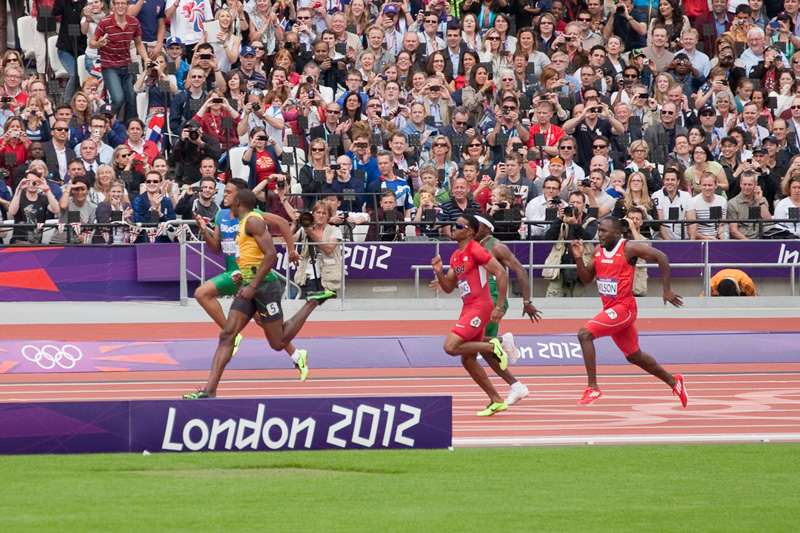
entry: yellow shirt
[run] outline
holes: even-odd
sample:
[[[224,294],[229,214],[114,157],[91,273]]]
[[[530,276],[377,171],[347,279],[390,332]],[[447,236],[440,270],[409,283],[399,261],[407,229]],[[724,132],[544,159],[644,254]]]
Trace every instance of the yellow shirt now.
[[[238,232],[236,238],[237,245],[236,260],[243,277],[243,281],[246,285],[251,282],[255,273],[258,269],[264,257],[263,253],[254,237],[247,234],[245,229],[248,218],[255,216],[263,220],[261,213],[255,211],[251,211],[240,220]],[[272,271],[265,277],[264,281],[269,281],[278,277]]]

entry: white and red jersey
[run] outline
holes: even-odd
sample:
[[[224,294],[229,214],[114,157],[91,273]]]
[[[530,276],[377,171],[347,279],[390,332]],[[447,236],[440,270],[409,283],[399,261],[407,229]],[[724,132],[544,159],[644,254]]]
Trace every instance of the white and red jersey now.
[[[594,256],[594,265],[596,273],[597,286],[602,300],[604,309],[608,309],[615,305],[624,304],[636,309],[636,303],[632,293],[632,289],[635,270],[635,266],[631,265],[626,258],[624,250],[626,239],[620,239],[612,251],[608,251],[601,247],[596,250]]]
[[[493,257],[490,253],[473,239],[463,251],[456,250],[451,257],[450,265],[457,277],[457,285],[465,307],[477,303],[488,303],[494,306],[489,287],[489,274],[485,266]]]

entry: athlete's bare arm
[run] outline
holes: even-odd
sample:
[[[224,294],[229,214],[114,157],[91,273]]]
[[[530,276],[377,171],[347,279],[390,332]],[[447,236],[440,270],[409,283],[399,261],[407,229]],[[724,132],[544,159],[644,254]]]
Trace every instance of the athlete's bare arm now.
[[[527,272],[522,265],[506,245],[499,241],[495,241],[491,250],[492,254],[500,263],[514,272],[518,280],[524,302],[522,316],[528,315],[532,322],[538,322],[541,318],[541,314],[532,303],[533,293],[530,286]]]
[[[195,214],[194,217],[198,227],[200,234],[204,239],[209,248],[215,253],[219,253],[221,250],[221,236],[218,225],[215,227],[213,232],[209,232],[207,224],[203,218],[199,214]]]
[[[485,266],[489,273],[495,277],[498,295],[495,309],[491,312],[491,322],[499,323],[504,314],[508,284],[508,275],[503,267],[498,260],[493,257]]]
[[[273,214],[264,212],[263,217],[268,226],[278,228],[284,238],[286,249],[289,257],[289,261],[296,264],[300,259],[300,255],[296,252],[295,247],[294,235],[292,234],[290,226],[284,218]]]
[[[637,243],[630,241],[626,241],[624,250],[626,257],[631,264],[635,263],[637,258],[643,258],[647,263],[657,262],[661,273],[663,288],[663,299],[665,304],[668,302],[677,307],[682,306],[682,300],[680,296],[671,291],[671,273],[668,259],[666,255],[661,251],[641,243]]]
[[[263,219],[258,217],[251,217],[247,219],[245,229],[246,233],[253,237],[264,255],[257,271],[249,284],[238,291],[237,296],[247,299],[252,298],[255,292],[256,287],[269,273],[277,262],[277,254],[274,244]]]
[[[596,272],[592,258],[587,266],[583,260],[583,256],[584,244],[582,239],[576,239],[572,241],[571,247],[577,268],[578,274],[581,281],[584,285],[588,285],[595,279]]]
[[[438,282],[439,282],[439,288],[448,294],[452,292],[457,285],[457,278],[454,271],[451,268],[445,275],[443,271],[443,265],[441,257],[438,255],[432,259],[432,266]]]

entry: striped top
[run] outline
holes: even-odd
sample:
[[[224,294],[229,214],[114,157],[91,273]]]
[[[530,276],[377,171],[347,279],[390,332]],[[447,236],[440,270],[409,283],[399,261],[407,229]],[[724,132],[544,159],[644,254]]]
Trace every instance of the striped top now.
[[[99,39],[106,34],[108,40],[107,45],[99,49],[100,62],[102,68],[126,68],[131,61],[130,44],[134,39],[142,35],[140,23],[136,18],[130,16],[126,16],[126,25],[124,29],[119,26],[116,22],[114,13],[112,13],[98,22],[94,35],[95,39]]]

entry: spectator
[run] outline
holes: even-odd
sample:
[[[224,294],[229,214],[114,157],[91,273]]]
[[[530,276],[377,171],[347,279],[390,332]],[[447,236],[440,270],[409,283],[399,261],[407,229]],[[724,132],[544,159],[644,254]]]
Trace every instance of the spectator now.
[[[381,173],[380,180],[376,180],[367,185],[367,191],[372,197],[367,199],[369,204],[374,205],[375,197],[385,189],[389,189],[394,192],[398,205],[405,217],[410,216],[410,210],[412,206],[412,191],[408,182],[397,177],[394,171],[394,165],[392,161],[392,154],[388,151],[379,151],[377,158],[377,165]]]
[[[452,223],[464,214],[479,214],[481,211],[480,205],[472,198],[467,194],[471,191],[466,178],[460,177],[455,179],[451,187],[450,196],[450,200],[442,204],[443,218],[446,223]],[[445,225],[442,231],[443,235],[449,239],[451,236],[451,226]]]
[[[130,201],[135,202],[135,199],[142,191],[145,180],[145,173],[135,163],[135,159],[132,157],[133,153],[127,146],[123,145],[116,148],[114,151],[111,165],[116,176],[124,182],[129,191]]]
[[[87,174],[90,178],[90,180],[94,180],[98,170],[100,163],[97,158],[97,143],[91,138],[81,142],[80,150],[77,155],[79,159],[84,165]]]
[[[496,176],[496,184],[508,187],[512,193],[514,206],[522,210],[538,193],[537,187],[533,181],[528,177],[521,174],[524,165],[524,161],[521,155],[517,153],[509,152],[505,157],[501,169]],[[526,170],[531,166],[525,165]]]
[[[565,134],[574,135],[577,142],[577,154],[575,158],[580,165],[587,166],[593,154],[593,145],[596,138],[601,135],[608,139],[613,135],[621,135],[624,131],[621,123],[608,114],[608,106],[597,99],[593,98],[586,101],[583,110],[576,116],[564,123],[563,127]]]
[[[632,212],[637,211],[642,215],[642,222],[636,230],[647,238],[652,238],[652,229],[658,230],[661,225],[648,223],[650,221],[658,218],[658,213],[654,202],[649,193],[644,175],[640,172],[632,172],[628,178],[627,186],[622,197],[616,200],[612,215],[619,218],[623,218]]]
[[[5,123],[5,129],[0,146],[0,154],[3,158],[0,162],[0,169],[2,169],[5,177],[13,176],[16,170],[19,165],[25,165],[29,159],[29,147],[31,143],[28,139],[22,120],[18,117],[12,117]]]
[[[369,222],[371,218],[369,214],[363,211],[355,212],[345,212],[340,209],[341,203],[339,195],[330,190],[327,190],[322,193],[322,201],[330,206],[335,214],[328,223],[336,225],[341,227],[345,240],[353,241],[353,226],[365,224]]]
[[[506,143],[509,137],[514,136],[518,136],[523,144],[528,142],[530,135],[529,129],[524,126],[520,121],[518,109],[519,108],[518,101],[513,97],[504,97],[501,106],[495,110],[499,115],[499,119],[491,132],[487,136],[486,140],[488,145],[492,147],[493,163],[499,163],[502,159],[504,152],[502,145]]]
[[[85,230],[74,226],[70,227],[72,223],[87,224],[96,224],[96,205],[88,200],[90,185],[88,178],[84,176],[76,176],[64,187],[64,193],[59,203],[59,214],[58,223],[67,225],[64,232],[59,231],[51,237],[50,242],[56,244],[71,242],[85,243],[93,235],[94,229]],[[69,215],[75,212],[79,213],[77,221]],[[82,165],[78,164],[78,168],[83,169]],[[73,236],[73,231],[80,234]]]
[[[332,135],[338,135],[340,141],[334,149],[334,155],[339,156],[350,150],[352,142],[349,136],[349,131],[353,121],[349,119],[338,122],[342,116],[341,106],[336,103],[330,103],[325,106],[325,119],[323,123],[311,128],[309,134],[309,140],[320,139],[326,140]]]
[[[400,241],[404,239],[406,230],[405,225],[397,223],[402,219],[402,214],[399,209],[397,198],[393,190],[387,189],[381,192],[377,209],[374,210],[372,218],[375,223],[369,227],[366,239],[369,241],[382,241],[387,242]]]
[[[187,58],[191,60],[193,53],[193,48],[200,42],[203,37],[204,31],[204,21],[213,20],[212,6],[210,2],[204,2],[196,3],[192,0],[168,0],[165,11],[165,17],[171,20],[171,25],[170,27],[171,35],[180,36],[183,43],[187,49]]]
[[[311,140],[308,160],[300,169],[298,179],[303,194],[309,195],[319,193],[322,191],[324,180],[318,178],[317,172],[325,172],[328,167],[330,160],[330,154],[328,145],[323,138],[318,137]],[[307,196],[306,200],[312,204],[316,202],[318,198],[315,196]],[[348,169],[353,163],[348,159]]]
[[[793,208],[800,208],[800,160],[795,159],[788,171],[781,185],[781,192],[785,197],[777,203],[775,207],[774,218],[777,220],[788,220],[792,219],[789,210]],[[777,227],[789,233],[793,234],[796,238],[800,238],[800,223],[796,222],[785,222],[777,224]]]
[[[335,192],[343,198],[341,205],[344,210],[350,212],[361,212],[366,201],[365,195],[365,184],[363,180],[351,176],[351,169],[352,163],[349,157],[342,155],[337,158],[336,162],[338,169],[325,168],[326,184],[323,186],[324,190],[330,190]]]
[[[143,139],[144,129],[144,124],[139,118],[132,118],[127,123],[128,140],[125,144],[132,153],[132,157],[136,165],[145,170],[149,168],[159,151],[157,145],[152,141]]]
[[[118,121],[114,109],[111,105],[103,105],[93,119],[99,116],[103,117],[107,121],[106,136],[109,146],[114,149],[126,142],[128,138],[125,126],[122,122]],[[138,116],[134,114],[133,117]]]
[[[530,134],[527,144],[528,148],[536,154],[536,159],[542,162],[558,155],[558,150],[557,146],[560,140],[565,134],[563,129],[558,126],[551,123],[553,115],[555,111],[552,101],[548,100],[540,100],[536,105],[536,117],[537,123],[530,127]],[[540,147],[536,146],[536,134],[540,134],[544,136],[544,145]]]
[[[695,21],[695,27],[700,29],[702,49],[709,56],[715,51],[714,46],[720,36],[730,30],[734,16],[734,13],[728,11],[728,6],[731,0],[710,0],[711,11],[698,17]]]
[[[561,180],[557,177],[553,176],[549,176],[542,182],[542,189],[543,193],[529,201],[525,208],[525,213],[524,222],[542,222],[547,221],[548,209],[556,209],[561,205],[562,199],[558,196],[561,189]],[[528,239],[542,239],[549,226],[549,221],[548,224],[527,224],[523,227]]]
[[[276,141],[266,134],[262,128],[254,128],[250,133],[250,142],[243,156],[243,163],[249,166],[250,170],[250,174],[248,180],[248,187],[254,189],[256,185],[266,180],[269,180],[270,176],[282,173]],[[275,186],[274,182],[268,185],[269,189],[274,191]]]
[[[416,223],[415,229],[417,235],[432,238],[436,238],[440,236],[441,228],[441,224],[433,224],[433,222],[441,222],[443,219],[443,212],[439,203],[436,197],[436,187],[430,183],[423,183],[415,197],[415,206],[411,212],[411,220]]]
[[[180,215],[183,220],[194,220],[195,216],[199,215],[206,223],[213,221],[220,209],[219,205],[215,200],[217,182],[215,178],[210,176],[205,176],[200,179],[199,186],[199,190],[195,191],[195,186],[191,186],[186,189],[186,193],[181,197],[175,208],[176,215]]]
[[[494,235],[502,241],[515,240],[520,240],[520,230],[522,219],[522,213],[518,204],[514,206],[514,194],[509,187],[502,185],[497,185],[492,189],[491,198],[491,206],[485,211],[495,219],[495,228]]]
[[[674,150],[677,136],[687,134],[687,129],[676,124],[677,112],[677,106],[672,102],[667,102],[662,107],[660,112],[661,116],[661,123],[652,125],[646,130],[644,139],[649,146],[656,148],[653,154],[654,161],[658,163],[665,163],[668,153]]]
[[[761,188],[758,184],[757,174],[753,171],[745,171],[740,178],[740,194],[728,201],[727,208],[727,217],[733,221],[729,223],[730,238],[744,240],[762,238],[764,232],[770,229],[771,225],[767,224],[736,222],[732,220],[748,220],[753,219],[768,220],[772,218]],[[750,213],[755,209],[758,213],[757,218]]]
[[[207,93],[203,88],[205,76],[200,68],[192,68],[187,72],[186,87],[183,91],[176,94],[170,106],[169,124],[170,130],[173,134],[182,131],[186,122],[192,118],[203,105],[207,98]]]
[[[354,134],[354,140],[351,146],[351,150],[349,150],[345,153],[352,161],[352,166],[354,177],[358,171],[364,171],[366,178],[366,185],[368,189],[374,182],[379,181],[381,174],[376,158],[371,156],[370,139],[370,135],[366,131],[358,134]],[[372,204],[372,198],[367,200]]]
[[[237,128],[239,123],[239,114],[228,102],[222,90],[216,89],[209,93],[206,100],[192,119],[199,123],[204,135],[208,135],[214,138],[220,145],[222,151],[226,151],[238,144]],[[227,154],[223,154],[220,160],[222,169],[227,168]],[[231,127],[226,129],[224,122],[226,118],[231,118]]]
[[[145,175],[145,192],[136,197],[133,203],[134,222],[146,224],[150,223],[163,222],[176,219],[176,214],[172,202],[169,197],[166,188],[166,183],[158,172],[151,170]],[[160,236],[159,243],[167,240],[165,236]]]
[[[110,133],[110,128],[107,118],[101,115],[96,115],[91,118],[90,133],[89,138],[75,146],[75,154],[80,156],[83,160],[93,160],[96,158],[100,163],[111,164],[113,157],[114,149],[103,141]],[[91,155],[91,150],[85,158],[84,155],[84,149],[85,143],[90,140],[94,142],[94,156]]]
[[[198,180],[200,163],[204,157],[210,157],[215,160],[220,160],[222,153],[222,148],[216,138],[202,131],[199,123],[195,120],[189,120],[182,129],[179,140],[176,144],[172,153],[172,161],[177,165],[176,174],[183,184],[191,184]]]
[[[25,128],[26,135],[29,141],[34,142],[45,142],[51,140],[51,130],[49,122],[45,116],[45,99],[37,94],[29,97],[28,102],[21,115]],[[8,127],[8,122],[5,126]]]
[[[42,143],[49,173],[58,181],[62,181],[66,178],[68,159],[72,157],[68,155],[68,149],[67,142],[69,129],[68,122],[61,120],[57,120],[54,124],[52,131],[52,139],[48,142]]]
[[[124,183],[120,180],[113,180],[109,181],[109,186],[108,193],[103,201],[97,205],[96,212],[96,219],[98,224],[104,224],[114,222],[114,213],[119,213],[121,221],[129,224],[133,224],[133,210],[130,203],[126,200],[127,194]],[[128,244],[128,232],[127,228],[116,227],[111,229],[102,229],[100,233],[102,241],[96,237],[94,242],[110,242],[114,244]]]
[[[81,23],[82,17],[87,15],[91,12],[91,8],[87,6],[86,0],[69,1],[65,0],[56,0],[53,5],[52,16],[62,18],[56,45],[58,58],[62,65],[67,71],[69,75],[68,81],[64,91],[64,98],[69,100],[76,91],[78,84],[77,58],[85,53],[87,42],[86,36],[81,33],[77,36],[71,36],[69,32],[70,27],[77,26]]]
[[[155,143],[157,148],[161,146],[163,139],[163,130],[166,124],[165,113],[167,99],[178,92],[178,82],[176,76],[167,74],[167,56],[162,52],[158,52],[153,59],[141,73],[134,84],[134,90],[137,94],[143,92],[147,93],[147,113],[143,125],[147,125],[146,132],[146,138]],[[162,92],[163,82],[167,84],[168,90]]]
[[[173,36],[166,40],[167,49],[168,63],[174,66],[175,77],[177,84],[177,89],[182,91],[185,87],[186,75],[191,67],[187,62],[182,59],[184,51],[183,42],[177,37]]]
[[[690,204],[686,214],[686,220],[693,220],[726,219],[727,203],[723,197],[714,193],[718,185],[716,177],[711,172],[706,172],[700,179],[701,193],[695,196]],[[715,222],[702,224],[690,224],[688,228],[690,239],[695,240],[721,240],[729,238],[727,226],[724,222]],[[720,214],[715,215],[712,208],[720,208]]]
[[[115,116],[124,108],[124,116],[129,119],[137,116],[136,111],[136,101],[133,89],[133,81],[132,76],[128,70],[128,65],[131,61],[130,44],[132,40],[144,64],[150,60],[142,41],[139,21],[127,14],[128,0],[113,0],[113,14],[109,15],[100,21],[88,46],[99,49],[100,60],[105,88],[109,92]],[[177,30],[177,26],[173,26],[173,31]]]
[[[23,242],[35,244],[42,242],[42,232],[37,226],[45,221],[47,213],[58,215],[60,211],[59,203],[44,178],[35,171],[28,171],[17,188],[8,208],[8,212],[14,219],[15,228],[11,240],[12,244]],[[31,227],[19,228],[21,224],[31,225]]]
[[[684,220],[687,216],[687,212],[692,206],[692,196],[685,189],[682,183],[683,179],[680,171],[672,167],[667,167],[664,172],[663,180],[665,186],[651,195],[658,213],[658,219],[662,221],[671,220]],[[660,237],[664,240],[677,240],[686,238],[686,229],[683,225],[662,223],[660,229]]]
[[[691,149],[693,164],[685,171],[684,175],[693,195],[699,194],[701,190],[699,183],[699,179],[707,172],[713,174],[719,183],[719,187],[718,191],[728,191],[729,187],[729,183],[721,165],[714,161],[709,149],[699,144]]]
[[[341,287],[342,277],[341,256],[341,247],[337,243],[344,239],[340,228],[329,223],[334,214],[333,209],[326,203],[319,201],[313,205],[311,212],[312,216],[309,225],[301,227],[295,236],[297,242],[302,243],[301,254],[301,259],[296,271],[294,281],[301,286],[304,296],[314,291],[321,290],[338,291]]]
[[[420,170],[422,185],[429,185],[434,191],[432,202],[439,206],[450,199],[447,189],[440,186],[438,180],[438,171],[435,166],[426,163]],[[419,190],[414,194],[413,205],[416,207],[420,207]]]
[[[89,180],[94,179],[94,184],[90,190],[88,198],[91,202],[98,206],[108,198],[111,186],[111,182],[115,180],[115,174],[113,168],[108,165],[100,165],[95,176],[93,172]],[[127,199],[129,195],[126,188],[123,195]],[[76,159],[70,164],[72,165],[81,160]],[[124,184],[121,180],[116,180],[119,181]]]
[[[559,205],[557,216],[545,233],[545,240],[571,241],[575,239],[590,241],[594,239],[597,232],[597,220],[585,213],[585,200],[583,192],[575,191],[569,195],[569,206]],[[575,269],[559,269],[555,278],[551,278],[546,294],[547,298],[558,297],[579,297],[585,295],[585,286],[581,281]],[[570,247],[556,244],[553,249],[562,251],[560,265],[574,265],[574,259]],[[592,253],[593,246],[587,242],[584,246],[584,257]]]

